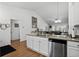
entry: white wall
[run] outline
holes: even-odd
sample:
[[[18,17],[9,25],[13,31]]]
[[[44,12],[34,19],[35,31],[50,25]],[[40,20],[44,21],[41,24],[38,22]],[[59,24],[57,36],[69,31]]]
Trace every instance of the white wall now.
[[[73,29],[74,25],[79,24],[79,2],[73,2],[73,3],[69,3],[69,34],[71,34],[72,33],[72,29]],[[77,31],[78,33],[75,34],[79,35],[79,31]],[[79,29],[78,29],[79,30]]]
[[[40,28],[44,28],[46,25],[47,27],[47,25],[39,15],[38,15],[33,11],[25,9],[17,8],[5,5],[0,4],[0,16],[1,14],[0,19],[0,24],[2,22],[6,23],[10,23],[10,19],[15,19],[20,21],[20,35],[21,41],[25,40],[26,38],[26,34],[29,34],[31,32],[32,28],[32,23],[31,25],[32,22],[31,21],[32,19],[31,18],[32,16],[37,17],[38,21],[38,27]],[[10,35],[10,29],[6,31],[8,32],[2,32],[7,35],[2,35],[3,39],[4,41],[5,39],[7,43],[8,42],[10,41],[10,37],[11,33]],[[7,36],[7,38],[6,39],[3,37]],[[2,34],[1,31],[0,34]],[[1,39],[1,35],[0,37]]]
[[[21,20],[21,24],[23,25],[21,28],[21,34],[22,38],[21,36],[22,41],[24,39],[26,39],[26,34],[30,34],[30,33],[32,30],[32,16],[36,17],[37,19],[37,25],[39,29],[42,29],[46,27],[47,25],[40,16],[35,13],[36,12],[30,11],[31,12],[27,14],[26,12],[26,19],[25,20]],[[28,11],[27,10],[27,12],[28,12]],[[23,28],[24,28],[24,29],[23,30]]]

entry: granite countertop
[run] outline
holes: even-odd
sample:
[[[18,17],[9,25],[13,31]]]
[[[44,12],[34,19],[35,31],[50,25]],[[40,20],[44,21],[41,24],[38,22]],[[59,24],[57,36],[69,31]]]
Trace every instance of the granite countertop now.
[[[50,38],[48,39],[52,38],[51,39],[63,40],[72,41],[79,42],[79,38],[71,38],[67,36],[59,35],[47,35],[49,36],[41,35],[37,36],[37,35],[32,34],[28,34],[26,35],[33,36],[46,38]]]
[[[79,42],[79,38],[74,38],[66,37],[58,36],[60,37],[56,36],[50,36],[49,38],[60,40],[64,40],[71,41]]]

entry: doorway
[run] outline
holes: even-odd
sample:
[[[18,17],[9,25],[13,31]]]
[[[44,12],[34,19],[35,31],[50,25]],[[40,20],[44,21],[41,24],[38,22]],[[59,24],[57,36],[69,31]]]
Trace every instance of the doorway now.
[[[14,19],[11,19],[11,43],[12,45],[16,45],[20,44],[20,30],[19,21]]]

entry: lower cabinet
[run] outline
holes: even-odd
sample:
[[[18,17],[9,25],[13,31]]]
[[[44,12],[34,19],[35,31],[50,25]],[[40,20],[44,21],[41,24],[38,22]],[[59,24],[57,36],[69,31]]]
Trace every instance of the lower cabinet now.
[[[39,52],[39,47],[40,49],[39,42],[39,38],[37,37],[33,37],[33,43],[32,47],[33,45],[33,50]]]
[[[48,56],[48,38],[44,38],[32,36],[27,36],[27,47],[32,49],[32,50],[37,52],[43,55]]]
[[[78,49],[74,47],[68,47],[68,57],[79,57],[79,49]]]
[[[33,48],[32,44],[33,46],[33,40],[31,36],[27,36],[27,45],[26,43],[27,47],[28,48],[32,49]]]
[[[48,38],[41,38],[40,41],[40,53],[46,56],[48,56]]]
[[[67,43],[67,56],[70,57],[79,57],[79,42],[75,42],[69,41]]]

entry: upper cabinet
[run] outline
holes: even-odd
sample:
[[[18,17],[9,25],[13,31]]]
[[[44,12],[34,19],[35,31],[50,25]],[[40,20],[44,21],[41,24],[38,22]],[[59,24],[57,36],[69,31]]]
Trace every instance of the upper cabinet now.
[[[78,9],[79,3],[75,2],[71,3],[69,3],[69,23],[73,25],[78,24],[79,24],[79,15],[78,17],[79,13],[79,7]]]
[[[77,2],[75,2],[71,3],[70,1],[69,6],[69,31],[70,35],[72,32],[72,28],[73,30],[74,25],[79,24],[79,15],[78,17],[79,13],[79,9],[78,6],[79,8],[79,3]]]

